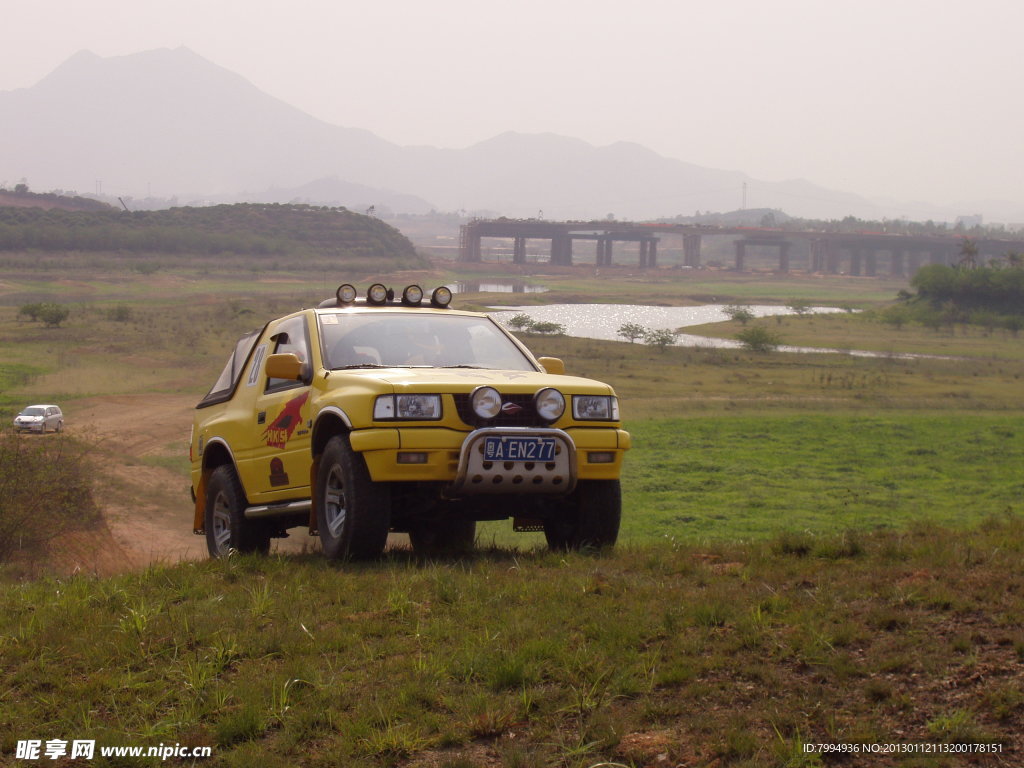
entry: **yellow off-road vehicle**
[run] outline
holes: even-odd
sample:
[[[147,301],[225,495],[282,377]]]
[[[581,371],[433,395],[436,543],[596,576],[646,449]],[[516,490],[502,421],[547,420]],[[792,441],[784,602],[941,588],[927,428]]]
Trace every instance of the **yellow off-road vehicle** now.
[[[287,536],[287,529],[305,525],[330,558],[370,558],[383,551],[389,532],[407,532],[416,551],[456,550],[473,546],[477,521],[513,519],[515,530],[543,530],[551,548],[605,547],[616,543],[621,513],[619,479],[622,457],[630,445],[630,435],[621,428],[617,398],[610,385],[565,374],[561,359],[535,357],[512,335],[485,314],[448,309],[452,292],[443,286],[427,297],[418,286],[408,286],[399,298],[383,284],[374,284],[361,299],[348,283],[321,305],[277,319],[239,339],[214,387],[196,406],[190,449],[195,534],[205,535],[211,557],[231,552],[267,552],[271,538]]]

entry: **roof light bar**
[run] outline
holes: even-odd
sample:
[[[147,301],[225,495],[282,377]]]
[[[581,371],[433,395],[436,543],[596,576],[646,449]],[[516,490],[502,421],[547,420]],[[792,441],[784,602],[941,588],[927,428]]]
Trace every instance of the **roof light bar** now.
[[[339,286],[336,293],[336,297],[339,304],[347,305],[352,303],[356,300],[357,294],[356,288],[352,285],[346,283]]]
[[[424,293],[422,288],[417,285],[410,285],[405,288],[402,295],[402,304],[409,306],[419,306],[423,298]]]
[[[372,284],[367,292],[367,302],[374,305],[384,305],[388,300],[393,299],[394,294],[392,290],[379,283]]]
[[[452,292],[447,286],[442,286],[435,289],[431,296],[431,303],[434,307],[441,308],[447,308],[452,299]]]

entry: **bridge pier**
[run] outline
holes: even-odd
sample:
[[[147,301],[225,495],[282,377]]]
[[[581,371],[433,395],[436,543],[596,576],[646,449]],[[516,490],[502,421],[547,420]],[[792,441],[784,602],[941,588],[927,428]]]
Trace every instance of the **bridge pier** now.
[[[514,238],[513,251],[513,263],[519,265],[526,264],[526,238],[521,236],[517,236]]]
[[[701,236],[698,234],[684,234],[682,237],[683,243],[684,265],[690,267],[699,267],[701,263]]]
[[[890,276],[906,276],[905,260],[906,254],[904,249],[896,248],[890,249]]]
[[[738,271],[744,271],[746,251],[746,242],[742,240],[737,240],[735,243],[735,269]]]
[[[554,265],[568,266],[572,266],[572,239],[564,235],[552,237],[550,256],[550,263]]]
[[[640,250],[639,257],[639,266],[641,269],[654,268],[657,266],[657,239],[653,238],[644,238],[639,241]]]

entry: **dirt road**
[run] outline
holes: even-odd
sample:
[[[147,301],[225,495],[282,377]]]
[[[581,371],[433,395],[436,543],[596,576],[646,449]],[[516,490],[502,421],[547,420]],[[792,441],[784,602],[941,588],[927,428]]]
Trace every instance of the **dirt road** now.
[[[188,478],[183,472],[187,463],[189,433],[196,396],[147,394],[106,396],[79,401],[68,413],[67,431],[93,446],[97,472],[97,500],[104,514],[115,544],[123,553],[125,569],[137,568],[153,562],[171,562],[206,557],[205,540],[191,533],[191,504]]]
[[[192,533],[192,508],[187,471],[190,430],[197,396],[147,394],[102,396],[78,401],[67,415],[67,432],[93,446],[97,472],[97,501],[103,511],[110,534],[102,534],[89,551],[72,564],[105,573],[139,568],[155,562],[171,563],[208,557],[205,538]],[[295,552],[318,548],[318,542],[299,527],[286,539],[273,540],[272,551]]]

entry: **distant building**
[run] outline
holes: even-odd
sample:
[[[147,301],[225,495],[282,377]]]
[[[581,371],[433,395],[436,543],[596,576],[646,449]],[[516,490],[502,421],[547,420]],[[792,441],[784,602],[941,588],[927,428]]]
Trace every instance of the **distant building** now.
[[[961,227],[965,229],[970,229],[974,227],[979,227],[983,226],[983,217],[980,213],[975,215],[965,216],[957,216],[955,227]]]

